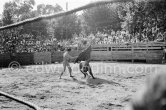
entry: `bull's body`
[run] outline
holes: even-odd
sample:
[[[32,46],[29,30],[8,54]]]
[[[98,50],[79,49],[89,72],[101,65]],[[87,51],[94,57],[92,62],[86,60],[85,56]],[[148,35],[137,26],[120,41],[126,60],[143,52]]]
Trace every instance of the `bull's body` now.
[[[79,68],[80,70],[84,75],[85,78],[88,74],[89,73],[92,77],[94,80],[95,78],[93,75],[91,68],[89,64],[91,55],[91,44],[90,46],[81,52],[75,60],[74,63],[79,63]]]

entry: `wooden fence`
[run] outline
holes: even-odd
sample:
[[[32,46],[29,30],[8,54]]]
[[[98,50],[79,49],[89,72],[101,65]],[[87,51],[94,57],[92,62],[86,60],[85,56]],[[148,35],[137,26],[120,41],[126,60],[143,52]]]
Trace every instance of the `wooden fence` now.
[[[147,62],[148,63],[160,63],[162,62],[163,54],[163,47],[166,47],[166,43],[162,43],[158,42],[154,43],[154,42],[152,43],[144,43],[126,44],[113,44],[107,45],[94,45],[92,48],[91,58],[94,60],[113,60],[118,61],[123,60],[131,60],[132,62],[140,60],[143,60]]]
[[[103,45],[93,45],[92,48],[91,56],[91,60],[96,61],[118,61],[123,60],[121,61],[129,60],[133,62],[137,60],[143,60],[147,62],[148,63],[160,63],[162,62],[163,54],[163,47],[166,47],[166,44],[164,43],[138,43],[134,44],[121,44]],[[15,55],[14,57],[9,54],[4,54],[0,55],[0,67],[6,67],[8,66],[10,62],[15,61],[19,62],[22,65],[40,64],[43,63],[51,63],[62,62],[63,60],[63,52],[61,51],[57,51],[55,52],[47,52],[29,53],[20,53]],[[78,56],[81,51],[71,51],[70,54],[72,56]]]
[[[7,67],[9,64],[11,60],[11,59],[9,54],[1,54],[0,57],[0,67]]]
[[[36,64],[42,64],[42,63],[46,64],[50,64],[51,62],[51,53],[49,52],[38,52],[34,53],[33,57],[35,65]]]
[[[0,67],[8,67],[9,65],[12,61],[16,61],[20,63],[20,65],[24,65],[39,64],[43,64],[41,63],[46,64],[54,63],[58,62],[59,63],[63,61],[63,52],[61,51],[57,51],[55,52],[45,52],[29,53],[20,53],[16,54],[13,56],[9,54],[1,54],[0,57]],[[70,55],[74,57],[74,56],[78,56],[81,51],[72,51],[71,50]]]

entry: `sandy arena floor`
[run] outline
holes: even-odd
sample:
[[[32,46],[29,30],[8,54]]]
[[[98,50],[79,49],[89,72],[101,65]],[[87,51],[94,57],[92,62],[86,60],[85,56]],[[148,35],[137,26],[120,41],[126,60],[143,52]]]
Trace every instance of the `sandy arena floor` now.
[[[60,71],[62,71],[62,64],[39,65],[29,66],[24,67],[20,69],[0,69],[0,90],[33,103],[44,109],[49,110],[127,110],[131,98],[135,92],[141,89],[145,82],[146,78],[153,74],[166,70],[166,66],[164,65],[135,64],[127,63],[120,63],[98,62],[91,62],[93,73],[96,78],[94,81],[90,76],[85,79],[83,78],[83,74],[80,73],[78,69],[78,64],[71,64],[73,71],[74,78],[70,78],[67,70],[62,79],[59,79]],[[33,110],[23,105],[4,97],[5,96],[0,96],[0,110]]]

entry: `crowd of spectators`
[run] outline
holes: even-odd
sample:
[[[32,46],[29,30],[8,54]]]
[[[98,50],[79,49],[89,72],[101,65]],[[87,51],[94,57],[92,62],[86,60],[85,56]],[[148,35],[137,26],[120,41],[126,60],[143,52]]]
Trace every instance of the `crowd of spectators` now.
[[[149,38],[146,34],[142,33],[141,34],[137,33],[134,35],[127,33],[129,32],[123,31],[116,31],[118,32],[112,31],[112,33],[110,35],[106,34],[98,33],[95,38],[96,44],[115,44],[119,43],[117,44],[122,43],[133,43],[144,42],[148,42],[153,40],[149,40]],[[156,35],[154,40],[152,41],[157,42],[164,42],[166,37],[166,32],[158,32]]]
[[[118,32],[112,31],[111,34],[106,34],[99,32],[96,34],[91,34],[88,36],[76,36],[69,40],[58,40],[55,38],[47,39],[47,37],[43,36],[34,36],[30,34],[19,35],[21,36],[20,39],[17,40],[17,43],[13,44],[11,42],[7,42],[10,44],[9,48],[14,47],[17,53],[28,52],[35,52],[54,51],[64,51],[65,49],[65,47],[70,47],[73,49],[77,50],[84,46],[90,41],[93,39],[95,44],[111,44],[128,43],[147,42],[149,41],[148,37],[143,32],[141,35],[138,33],[134,35],[129,34],[129,32],[125,31],[116,31]],[[155,41],[165,41],[166,36],[166,32],[158,32],[156,35],[156,39],[153,40]],[[0,46],[0,53],[5,53],[4,48],[2,44]]]

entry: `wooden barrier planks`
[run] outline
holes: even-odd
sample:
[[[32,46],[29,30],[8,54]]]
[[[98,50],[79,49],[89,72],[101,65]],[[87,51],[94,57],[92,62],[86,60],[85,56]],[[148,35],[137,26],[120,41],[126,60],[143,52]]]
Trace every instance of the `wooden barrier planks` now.
[[[111,52],[107,51],[102,52],[100,51],[92,51],[91,54],[91,59],[96,61],[96,60],[100,61],[107,60],[111,60],[112,58],[112,56]]]
[[[51,52],[36,52],[38,53],[34,53],[34,63],[36,64],[40,64],[44,63],[45,65],[45,63],[50,64],[51,62]]]
[[[11,62],[15,61],[19,63],[21,65],[27,65],[34,64],[34,62],[33,53],[18,53],[13,56],[9,54],[1,54],[0,57],[0,67],[8,67]]]
[[[158,63],[162,60],[163,54],[163,47],[166,47],[166,43],[164,42],[151,42],[147,43],[143,42],[145,43],[136,43],[130,44],[132,43],[124,44],[109,44],[93,45],[92,52],[92,59],[99,60],[133,60],[131,61],[138,60],[145,60],[149,62],[153,61]]]
[[[110,52],[112,53],[112,59],[119,60],[131,60],[132,58],[132,52],[130,51],[114,51]]]
[[[52,52],[51,55],[51,62],[53,63],[58,62],[62,62],[63,60],[63,53],[65,52],[61,51],[54,51],[56,52]]]
[[[147,51],[133,51],[132,56],[133,61],[134,59],[139,60],[146,60],[147,56]]]
[[[146,59],[149,63],[149,61],[153,61],[156,60],[156,61],[161,63],[163,56],[163,51],[161,50],[157,50],[155,51],[148,51],[146,55]]]
[[[8,67],[8,66],[10,62],[10,58],[11,60],[10,55],[11,54],[0,54],[0,67]]]
[[[20,63],[20,65],[27,65],[34,64],[34,54],[32,53],[18,53],[17,55],[16,53],[15,59],[11,59],[11,61],[18,61],[16,62]]]

